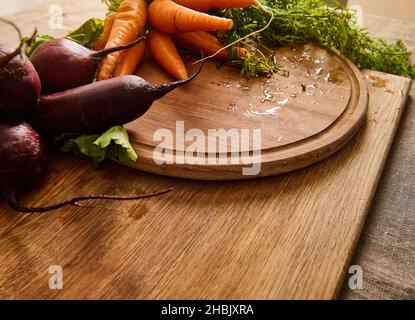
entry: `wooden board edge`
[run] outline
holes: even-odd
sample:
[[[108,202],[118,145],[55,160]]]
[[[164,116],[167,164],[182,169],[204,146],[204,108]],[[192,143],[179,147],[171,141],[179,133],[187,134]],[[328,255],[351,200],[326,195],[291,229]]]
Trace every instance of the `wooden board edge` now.
[[[389,138],[386,149],[383,155],[381,163],[382,163],[381,167],[378,171],[378,173],[370,191],[369,198],[365,206],[363,216],[358,226],[355,230],[355,234],[353,236],[353,242],[349,250],[347,258],[344,263],[342,270],[343,270],[343,274],[340,275],[337,285],[331,299],[338,299],[344,286],[344,282],[346,278],[348,267],[352,261],[354,252],[355,252],[361,235],[363,231],[368,215],[382,175],[394,140],[396,136],[407,102],[411,88],[413,84],[413,80],[404,77],[396,76],[397,77],[402,79],[404,84],[406,81],[406,89],[403,90],[403,98],[398,109],[397,120],[395,123],[393,131]],[[371,70],[363,70],[362,73],[375,73],[380,75],[393,76],[393,75]]]

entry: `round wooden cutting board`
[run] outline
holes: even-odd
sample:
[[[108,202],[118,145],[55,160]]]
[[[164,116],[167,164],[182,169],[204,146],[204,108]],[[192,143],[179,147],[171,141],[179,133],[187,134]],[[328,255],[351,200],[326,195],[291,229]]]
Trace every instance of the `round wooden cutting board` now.
[[[282,71],[269,78],[244,79],[237,69],[227,66],[218,66],[216,62],[210,61],[205,64],[201,73],[193,82],[176,90],[155,103],[145,116],[126,126],[139,158],[137,162],[129,162],[129,166],[149,172],[176,177],[206,180],[250,179],[284,173],[309,166],[332,155],[348,143],[364,123],[367,111],[368,95],[366,84],[358,69],[347,59],[313,45],[296,47],[283,47],[276,51],[278,60],[282,65]],[[160,68],[149,60],[136,73],[151,82],[160,83],[171,81]]]

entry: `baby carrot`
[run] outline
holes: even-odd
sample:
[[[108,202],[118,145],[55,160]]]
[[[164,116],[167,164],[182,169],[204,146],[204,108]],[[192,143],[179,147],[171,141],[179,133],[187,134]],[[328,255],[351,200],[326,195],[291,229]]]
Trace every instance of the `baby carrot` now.
[[[221,8],[245,8],[255,4],[257,0],[206,0],[202,1],[198,0],[172,0],[176,3],[191,9],[204,12],[214,9]]]
[[[179,80],[183,80],[188,78],[188,73],[185,65],[182,59],[179,54],[171,36],[170,35],[156,30],[152,30],[147,37],[147,45],[149,49],[151,55],[156,62],[161,66],[170,74]]]
[[[146,46],[146,42],[141,42],[141,43],[130,49],[123,51],[121,54],[113,75],[115,77],[126,75],[132,75],[136,69],[143,59],[145,54]]]
[[[104,26],[103,33],[100,39],[92,44],[90,48],[96,51],[99,51],[105,48],[107,42],[109,38],[114,22],[116,17],[116,13],[112,13],[108,15],[107,15],[104,22]]]
[[[230,60],[230,55],[228,50],[222,50],[224,46],[215,36],[207,32],[199,31],[197,32],[190,32],[176,33],[175,38],[181,46],[187,49],[194,51],[201,51],[207,55],[212,55],[218,52],[215,58],[221,60]],[[240,57],[247,57],[249,54],[247,50],[238,46],[236,49],[236,55]]]
[[[122,45],[130,42],[137,38],[138,36],[143,30],[145,26],[147,17],[147,8],[145,0],[126,0],[121,3],[119,8],[107,43],[106,48]],[[102,60],[99,72],[97,78],[99,80],[103,80],[111,78],[112,76],[121,52],[116,52],[109,55]]]
[[[224,31],[232,29],[233,21],[229,19],[212,16],[186,8],[170,0],[154,0],[149,7],[149,19],[154,27],[163,32],[172,33],[180,31],[184,32],[197,31],[215,31],[220,30]]]

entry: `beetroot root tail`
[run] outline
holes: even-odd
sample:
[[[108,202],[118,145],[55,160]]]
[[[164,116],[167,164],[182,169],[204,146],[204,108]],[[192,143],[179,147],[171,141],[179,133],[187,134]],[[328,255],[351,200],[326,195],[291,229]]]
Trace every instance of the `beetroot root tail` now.
[[[146,35],[143,35],[136,40],[128,44],[120,46],[114,47],[109,48],[98,51],[92,54],[91,57],[95,59],[100,59],[111,53],[120,51],[132,48],[133,47],[144,41],[146,39]]]
[[[24,43],[24,42],[20,28],[13,22],[0,17],[0,21],[4,23],[9,25],[15,29],[18,34],[20,43],[19,44],[19,45],[15,50],[8,54],[0,58],[0,68],[2,68],[8,64],[12,59],[21,53]]]
[[[15,191],[13,190],[8,193],[6,197],[9,205],[12,209],[18,212],[27,213],[44,213],[59,209],[68,206],[75,206],[82,207],[79,202],[90,200],[102,200],[125,201],[129,201],[140,200],[160,196],[173,191],[172,187],[159,192],[142,195],[132,196],[122,196],[100,195],[91,195],[75,197],[69,200],[55,204],[50,206],[40,207],[26,207],[21,205],[17,200]]]

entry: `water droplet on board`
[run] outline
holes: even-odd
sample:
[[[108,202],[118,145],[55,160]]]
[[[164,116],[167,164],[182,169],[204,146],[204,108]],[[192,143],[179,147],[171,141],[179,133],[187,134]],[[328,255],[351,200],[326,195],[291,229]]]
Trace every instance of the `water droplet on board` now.
[[[282,109],[279,107],[274,107],[269,109],[268,109],[263,113],[266,115],[273,115],[277,114],[278,110]]]
[[[289,100],[289,98],[286,98],[284,99],[276,102],[280,105],[284,105],[288,104]]]
[[[315,70],[314,74],[317,75],[321,75],[321,74],[324,69],[325,68],[321,67],[316,69]]]
[[[262,103],[264,103],[268,101],[271,102],[274,100],[274,96],[272,91],[263,87],[262,88],[264,96],[260,101]]]
[[[322,74],[324,70],[323,66],[318,68],[312,69],[308,69],[306,74],[307,76],[317,80],[321,78],[320,77]]]
[[[326,82],[336,83],[340,83],[347,79],[345,78],[347,77],[343,69],[339,68],[336,68],[327,73],[324,78]]]
[[[308,50],[306,48],[305,50],[298,58],[297,56],[297,60],[298,62],[307,61],[311,61],[311,53],[309,51],[309,47]]]
[[[302,91],[304,94],[305,92],[307,96],[311,96],[316,94],[315,93],[317,89],[317,85],[315,84],[307,85],[303,84],[302,87]],[[321,90],[320,91],[321,93]]]
[[[235,86],[238,88],[244,91],[248,91],[249,89],[249,87],[241,84],[239,83]]]
[[[252,109],[252,105],[248,105],[250,106],[250,109],[248,111],[244,112],[245,115],[249,117],[254,117],[258,118],[262,116],[270,116],[277,115],[279,109],[280,111],[281,107],[275,107],[267,109],[263,111],[259,110],[256,110]]]
[[[232,87],[232,85],[228,83],[224,82],[216,82],[215,81],[211,82],[211,83],[217,86],[225,87],[228,88]]]
[[[238,109],[236,106],[236,102],[233,102],[229,104],[227,108],[229,111],[237,111]]]
[[[392,94],[396,93],[395,92],[387,87],[389,80],[376,76],[372,75],[368,76],[368,77],[370,85],[376,88],[383,89],[383,91]]]
[[[325,77],[324,76],[325,81],[330,82],[331,82],[331,73],[327,73]]]
[[[380,77],[372,75],[372,76],[367,75],[367,79],[371,80],[370,81],[370,83],[373,87],[380,88],[382,89],[386,87],[386,86],[389,81]]]

